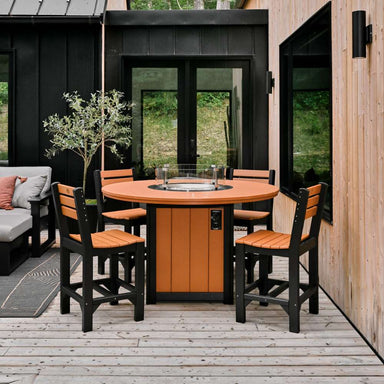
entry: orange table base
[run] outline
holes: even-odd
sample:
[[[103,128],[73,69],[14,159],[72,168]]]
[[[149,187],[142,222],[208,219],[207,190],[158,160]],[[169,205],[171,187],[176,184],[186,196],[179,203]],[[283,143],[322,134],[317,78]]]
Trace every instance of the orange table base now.
[[[157,208],[156,219],[156,258],[157,262],[156,279],[156,292],[223,292],[223,278],[224,274],[223,255],[223,248],[224,234],[223,223],[221,218],[221,229],[211,229],[211,216],[213,211],[223,217],[223,208]]]
[[[233,206],[185,207],[167,207],[148,205],[147,209],[150,225],[147,226],[148,236],[148,268],[147,303],[152,304],[158,301],[191,300],[202,300],[223,301],[229,303],[233,303],[233,288],[232,255],[233,243],[232,218]]]

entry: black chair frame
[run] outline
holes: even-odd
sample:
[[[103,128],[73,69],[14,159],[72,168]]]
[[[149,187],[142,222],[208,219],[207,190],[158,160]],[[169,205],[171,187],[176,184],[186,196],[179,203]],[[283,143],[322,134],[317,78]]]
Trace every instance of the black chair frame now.
[[[146,217],[132,220],[116,219],[109,218],[104,216],[103,212],[115,211],[123,209],[137,208],[139,205],[136,203],[118,201],[106,198],[102,193],[102,185],[101,170],[95,170],[94,175],[95,189],[97,202],[98,220],[98,226],[97,224],[98,231],[105,231],[105,224],[112,224],[123,225],[125,232],[132,233],[132,226],[134,229],[134,235],[140,236],[140,225],[146,224]],[[129,282],[131,281],[132,271],[135,266],[135,261],[133,255],[129,257],[120,258],[120,261],[123,266],[125,273],[125,280]],[[98,274],[105,274],[105,258],[101,256],[98,259]],[[132,180],[134,180],[134,168],[131,168],[132,172]]]
[[[264,202],[267,206],[266,212],[269,212],[269,214],[265,219],[261,220],[243,220],[234,218],[234,226],[247,227],[247,234],[254,232],[254,226],[258,224],[266,224],[267,230],[273,230],[273,205],[274,199],[270,199]],[[256,264],[259,259],[257,255],[252,254],[248,254],[246,257],[247,282],[250,283],[254,281],[254,270]],[[275,170],[269,170],[268,181],[269,184],[274,185],[275,183]],[[234,168],[227,168],[227,179],[233,180],[234,174]],[[269,261],[268,271],[272,274],[272,263],[273,262]],[[263,179],[267,180],[267,178],[259,177],[259,179]]]
[[[316,214],[312,219],[309,235],[306,239],[302,241],[302,233],[306,216],[309,191],[302,187],[299,192],[290,241],[289,249],[276,249],[260,248],[243,244],[236,244],[236,321],[242,323],[246,322],[246,306],[253,301],[259,301],[262,305],[279,304],[289,316],[289,332],[300,333],[300,306],[309,298],[309,313],[318,315],[319,309],[318,245],[318,236],[320,228],[327,187],[326,183],[321,183],[321,188]],[[269,279],[268,274],[268,259],[274,256],[287,257],[289,265],[289,280]],[[247,253],[257,254],[259,258],[259,278],[248,285],[245,284],[245,261]],[[300,268],[299,257],[309,251],[309,284],[300,283],[299,268]],[[289,288],[289,296],[288,300],[276,297]],[[252,293],[257,287],[259,290],[259,294]],[[303,293],[299,294],[301,289]]]
[[[81,243],[69,237],[68,218],[62,214],[60,198],[58,188],[59,183],[52,183],[52,189],[58,224],[61,238],[60,279],[60,308],[61,314],[70,314],[70,298],[76,300],[80,305],[82,312],[82,332],[92,331],[93,313],[103,303],[108,302],[113,305],[118,304],[118,300],[129,299],[134,305],[134,321],[140,321],[144,319],[144,243],[140,242],[126,246],[114,248],[93,248],[86,210],[86,206],[82,188],[76,188],[72,191],[76,207],[79,230],[82,239]],[[135,286],[119,278],[118,273],[118,258],[122,253],[129,254],[134,254],[136,267],[135,272]],[[93,279],[93,256],[100,256],[110,260],[110,278]],[[70,252],[79,253],[82,257],[83,268],[82,275],[82,282],[70,283]],[[129,291],[125,293],[118,293],[120,286]],[[102,296],[93,298],[93,290],[97,291]],[[82,289],[82,294],[77,293],[77,289]]]

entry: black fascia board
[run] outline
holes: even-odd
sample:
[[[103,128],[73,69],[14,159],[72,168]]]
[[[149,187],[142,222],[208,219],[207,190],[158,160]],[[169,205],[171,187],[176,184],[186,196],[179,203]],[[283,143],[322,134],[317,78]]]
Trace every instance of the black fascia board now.
[[[26,16],[0,16],[0,24],[101,24],[102,20],[102,16],[58,16],[39,16],[30,15]]]
[[[105,24],[111,26],[182,26],[207,25],[264,25],[268,24],[268,10],[244,10],[237,9],[233,10],[172,10],[122,11],[106,11]]]

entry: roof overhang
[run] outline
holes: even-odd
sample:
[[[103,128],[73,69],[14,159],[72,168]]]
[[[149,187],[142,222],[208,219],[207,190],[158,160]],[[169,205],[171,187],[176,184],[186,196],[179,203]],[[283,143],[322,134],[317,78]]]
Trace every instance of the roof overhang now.
[[[105,24],[111,26],[182,26],[205,25],[264,25],[268,23],[268,10],[244,10],[236,9],[234,10],[170,10],[162,11],[158,10],[148,11],[107,11],[105,15]]]
[[[101,24],[102,20],[102,16],[40,16],[30,16],[0,16],[0,24],[48,24]]]

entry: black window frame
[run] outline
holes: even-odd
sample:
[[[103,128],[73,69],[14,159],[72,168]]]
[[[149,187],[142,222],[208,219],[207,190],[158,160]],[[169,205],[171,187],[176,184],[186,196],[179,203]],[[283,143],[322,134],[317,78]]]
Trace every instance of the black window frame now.
[[[13,166],[15,163],[15,141],[14,139],[15,135],[14,131],[15,123],[15,112],[14,108],[15,104],[15,91],[14,93],[15,85],[15,49],[0,49],[0,55],[8,55],[9,61],[9,70],[8,77],[9,75],[8,86],[8,160],[6,165],[5,161],[0,166]]]
[[[282,193],[297,201],[298,194],[293,191],[293,181],[294,177],[293,168],[293,61],[292,46],[296,40],[306,34],[310,36],[309,32],[319,20],[327,18],[327,22],[329,27],[329,45],[328,60],[330,74],[329,95],[329,134],[330,140],[329,144],[330,156],[329,172],[331,181],[328,196],[329,209],[324,209],[323,218],[327,221],[332,224],[333,216],[333,200],[332,195],[333,173],[332,165],[333,161],[333,155],[332,151],[333,145],[333,139],[332,130],[333,126],[332,111],[332,31],[331,2],[329,2],[324,6],[301,26],[282,43],[280,45],[280,139],[280,189]],[[289,52],[287,57],[284,53]]]

